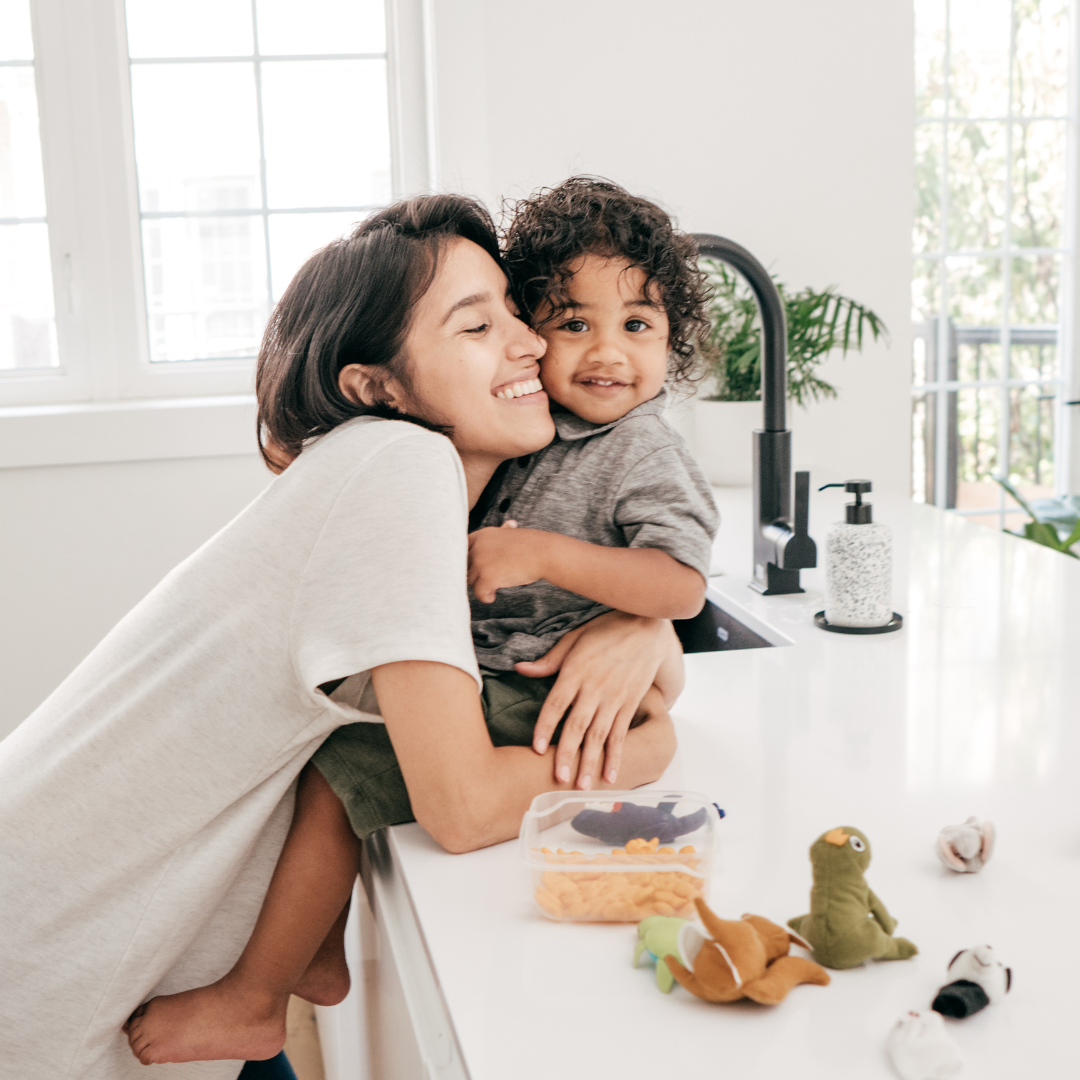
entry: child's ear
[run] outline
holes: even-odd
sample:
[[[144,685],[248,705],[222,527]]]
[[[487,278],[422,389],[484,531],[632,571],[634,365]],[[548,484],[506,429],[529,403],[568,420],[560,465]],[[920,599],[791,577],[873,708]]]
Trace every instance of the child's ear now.
[[[346,398],[354,403],[370,407],[382,404],[398,408],[396,383],[382,366],[351,364],[343,367],[339,373],[338,380],[339,389]]]

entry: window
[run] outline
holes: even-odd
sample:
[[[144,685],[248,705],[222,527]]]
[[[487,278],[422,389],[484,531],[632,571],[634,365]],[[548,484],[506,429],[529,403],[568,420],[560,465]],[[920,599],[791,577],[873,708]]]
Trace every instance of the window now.
[[[29,0],[0,0],[0,373],[28,369],[53,368],[58,364],[52,278],[42,163]]]
[[[1005,476],[1026,496],[1053,495],[1060,482],[1056,463],[1063,458],[1062,424],[1067,374],[1062,353],[1062,283],[1071,272],[1071,238],[1064,232],[1069,122],[1070,0],[916,0],[916,167],[913,305],[913,488],[916,499],[956,510],[985,524],[1014,528],[1024,516],[1008,512],[1016,506],[994,479]]]
[[[204,0],[200,3],[164,4],[159,0],[126,0],[127,28],[150,361],[253,358],[271,307],[305,256],[390,199],[390,156],[384,31],[381,4],[352,0]]]
[[[253,363],[269,311],[305,257],[393,198],[394,189],[422,190],[429,182],[424,15],[422,0],[79,0],[0,0],[0,406],[30,406],[146,398],[216,398],[251,393]]]

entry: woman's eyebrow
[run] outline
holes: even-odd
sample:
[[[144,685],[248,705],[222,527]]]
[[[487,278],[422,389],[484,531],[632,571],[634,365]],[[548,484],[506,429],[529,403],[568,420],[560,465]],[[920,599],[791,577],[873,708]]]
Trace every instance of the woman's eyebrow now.
[[[492,298],[490,292],[486,291],[468,296],[456,302],[447,313],[442,321],[442,325],[449,321],[454,314],[461,309],[490,301]]]

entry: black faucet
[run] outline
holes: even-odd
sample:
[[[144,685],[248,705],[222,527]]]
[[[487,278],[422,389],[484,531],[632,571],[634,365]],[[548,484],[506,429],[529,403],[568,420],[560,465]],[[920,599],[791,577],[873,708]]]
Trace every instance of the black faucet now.
[[[748,250],[728,239],[710,234],[694,234],[701,256],[726,262],[745,278],[755,295],[762,322],[761,348],[762,370],[763,430],[753,431],[754,571],[751,587],[766,595],[801,593],[799,569],[816,567],[816,545],[808,533],[809,472],[795,473],[795,514],[791,522],[791,431],[786,429],[787,369],[787,334],[783,302],[768,272]]]

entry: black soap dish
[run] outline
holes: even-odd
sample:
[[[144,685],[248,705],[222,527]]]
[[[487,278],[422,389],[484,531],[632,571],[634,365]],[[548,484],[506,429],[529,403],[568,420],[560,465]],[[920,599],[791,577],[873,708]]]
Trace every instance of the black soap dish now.
[[[825,617],[825,612],[823,610],[816,613],[814,617],[815,624],[822,629],[836,633],[862,635],[887,633],[898,630],[903,626],[903,617],[898,613],[894,612],[889,622],[881,626],[871,627],[856,627],[842,626],[829,623]]]

